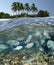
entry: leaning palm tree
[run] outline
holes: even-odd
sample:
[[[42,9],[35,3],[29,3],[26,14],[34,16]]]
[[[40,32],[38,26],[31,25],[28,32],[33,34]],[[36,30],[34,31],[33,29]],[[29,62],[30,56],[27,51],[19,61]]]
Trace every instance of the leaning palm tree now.
[[[38,9],[37,8],[34,3],[33,3],[31,7],[31,11],[35,13]]]

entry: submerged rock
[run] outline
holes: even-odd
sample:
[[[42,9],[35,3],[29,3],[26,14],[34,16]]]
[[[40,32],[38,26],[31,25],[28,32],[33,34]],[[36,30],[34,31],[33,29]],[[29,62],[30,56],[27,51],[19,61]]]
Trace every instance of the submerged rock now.
[[[25,48],[31,48],[33,45],[33,43],[28,43]]]
[[[9,47],[3,44],[0,44],[0,51],[1,51],[8,48]]]
[[[54,51],[54,41],[49,40],[47,43],[48,48],[52,48]]]
[[[32,35],[29,35],[25,42],[26,43],[30,42],[32,37]]]
[[[21,50],[23,47],[22,46],[18,46],[13,50]]]
[[[7,44],[16,46],[20,44],[18,41],[14,40],[9,40],[8,39]]]
[[[23,41],[24,39],[24,37],[21,37],[17,38],[17,41]]]
[[[50,37],[48,33],[48,31],[44,31],[43,34],[45,37],[50,39]]]
[[[41,32],[39,31],[35,31],[37,32],[33,35],[40,36],[41,34]]]
[[[45,40],[43,39],[41,39],[41,44],[44,44]]]

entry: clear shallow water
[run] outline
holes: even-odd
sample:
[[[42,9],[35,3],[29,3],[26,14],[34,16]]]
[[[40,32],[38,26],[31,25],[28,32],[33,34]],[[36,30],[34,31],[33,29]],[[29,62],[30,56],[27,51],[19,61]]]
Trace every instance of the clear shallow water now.
[[[31,56],[32,54],[32,58],[36,57],[37,54],[37,53],[45,55],[46,54],[50,55],[54,55],[54,28],[53,23],[54,25],[54,19],[45,19],[46,18],[40,19],[42,18],[37,19],[33,18],[35,19],[18,19],[20,20],[16,19],[12,20],[10,22],[10,20],[6,22],[2,22],[0,25],[1,25],[0,28],[0,53],[9,53],[7,54],[11,53],[15,53],[13,52],[18,53],[22,54],[20,53],[26,53],[26,52],[30,53]],[[36,55],[33,56],[33,53],[35,53]],[[49,21],[51,24],[48,24]],[[47,20],[47,22],[45,21]]]
[[[44,42],[44,44],[48,43],[44,40],[48,39],[48,40],[53,42],[54,44],[54,38],[53,40],[54,36],[54,26],[52,24],[54,24],[54,18],[36,18],[38,19],[32,18],[24,18],[20,19],[14,19],[6,21],[0,21],[0,48],[1,50],[0,51],[6,49],[11,48],[15,49],[19,44],[19,46],[22,45],[22,49],[24,44],[26,49],[28,47],[29,49],[29,46],[31,47],[34,46],[35,43],[37,42],[37,43],[42,45]],[[32,45],[30,46],[29,44],[30,44]],[[51,24],[49,24],[50,22]],[[53,47],[53,44],[52,45]]]
[[[48,45],[48,49],[50,47],[52,50],[54,50],[54,27],[51,27],[51,26],[41,25],[41,24],[40,25],[36,25],[36,24],[28,24],[28,25],[20,26],[20,27],[16,27],[3,31],[0,32],[0,51],[4,50],[4,49],[10,49],[11,50],[12,49],[14,51],[15,48],[17,50],[16,48],[19,47],[20,49],[18,51],[20,51],[21,49],[30,49],[30,48],[36,48],[35,45],[38,45],[38,47],[40,47],[42,50],[45,50],[44,46],[43,45],[46,44],[46,46]],[[47,53],[48,51],[46,50],[45,52]],[[21,48],[20,48],[21,45]],[[51,46],[50,45],[51,45]],[[46,51],[47,51],[47,52]],[[53,52],[54,52],[54,51]]]

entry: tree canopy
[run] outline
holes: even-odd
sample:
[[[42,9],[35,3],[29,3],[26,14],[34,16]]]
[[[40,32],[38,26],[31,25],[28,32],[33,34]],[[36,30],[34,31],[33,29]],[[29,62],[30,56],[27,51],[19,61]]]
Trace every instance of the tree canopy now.
[[[22,4],[24,3],[17,2],[13,2],[11,6],[11,10],[14,12],[16,12],[16,15],[11,15],[7,13],[1,12],[0,13],[0,18],[10,18],[21,17],[25,17],[26,14],[26,17],[48,17],[49,16],[49,12],[44,10],[38,10],[38,9],[34,3],[31,4],[31,5],[28,3]],[[29,13],[32,12],[31,14]],[[33,13],[33,14],[32,15],[32,13]]]
[[[31,7],[31,11],[34,12],[36,12],[38,10],[34,3],[33,3]]]
[[[40,10],[38,11],[38,9],[36,6],[33,2],[32,5],[29,5],[29,3],[25,3],[25,4],[19,2],[14,2],[14,3],[12,3],[12,9],[14,12],[17,12],[18,11],[18,14],[19,14],[19,11],[21,11],[22,12],[22,10],[24,15],[23,16],[25,16],[25,14],[26,14],[26,16],[31,16],[31,17],[46,17],[46,16],[49,16],[49,12],[48,11]],[[29,12],[32,12],[33,13],[33,15],[29,15]],[[26,13],[25,12],[26,12]],[[24,14],[25,13],[25,14]]]
[[[37,17],[45,17],[49,16],[49,12],[48,11],[40,10],[37,15]]]
[[[2,12],[0,12],[0,18],[10,18],[10,14]]]

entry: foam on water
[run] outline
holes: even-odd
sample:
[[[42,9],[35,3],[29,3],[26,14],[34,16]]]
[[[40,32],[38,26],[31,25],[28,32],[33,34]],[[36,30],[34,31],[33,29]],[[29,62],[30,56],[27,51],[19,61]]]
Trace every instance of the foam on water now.
[[[0,31],[2,31],[9,28],[13,28],[12,27],[24,25],[33,23],[40,24],[45,25],[43,24],[48,25],[54,25],[54,21],[53,23],[54,18],[47,17],[49,18],[27,18],[15,19],[6,19],[8,20],[4,19],[2,20],[1,18],[0,23]],[[5,22],[4,23],[4,21],[5,21]],[[2,22],[2,23],[1,24],[1,22]]]

